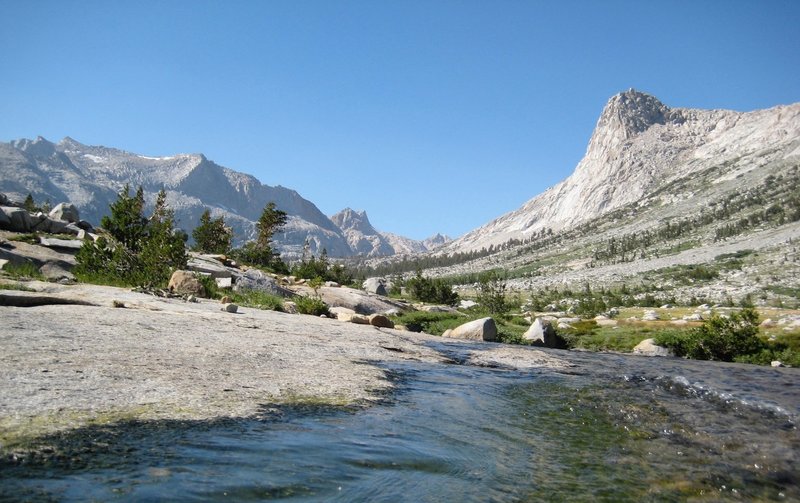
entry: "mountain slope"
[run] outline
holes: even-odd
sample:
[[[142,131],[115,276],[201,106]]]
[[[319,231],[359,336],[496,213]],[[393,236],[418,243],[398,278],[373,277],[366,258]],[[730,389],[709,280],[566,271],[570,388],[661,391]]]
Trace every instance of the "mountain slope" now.
[[[565,230],[637,201],[679,180],[719,165],[741,166],[745,169],[754,169],[772,162],[800,154],[800,103],[745,113],[725,110],[702,110],[668,107],[652,96],[630,89],[611,98],[600,116],[584,157],[570,177],[529,201],[519,209],[504,215],[468,233],[440,249],[443,254],[500,246],[512,240],[527,241],[544,229]]]

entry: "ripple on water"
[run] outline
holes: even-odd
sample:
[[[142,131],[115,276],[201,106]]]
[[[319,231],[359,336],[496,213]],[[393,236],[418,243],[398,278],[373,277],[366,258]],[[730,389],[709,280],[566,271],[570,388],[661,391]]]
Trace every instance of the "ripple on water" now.
[[[785,428],[786,417],[756,407],[740,406],[732,383],[715,386],[714,376],[669,362],[668,367],[633,365],[622,369],[616,359],[599,359],[604,365],[589,375],[577,376],[543,372],[528,374],[455,365],[396,365],[388,370],[401,376],[392,402],[357,412],[326,409],[290,410],[266,420],[231,420],[208,423],[188,422],[133,423],[87,430],[59,437],[63,455],[0,467],[0,499],[83,501],[119,498],[135,500],[163,499],[202,500],[395,501],[624,501],[688,499],[777,499],[799,499],[797,469],[799,446],[797,428]],[[752,396],[763,398],[771,386],[760,382]]]

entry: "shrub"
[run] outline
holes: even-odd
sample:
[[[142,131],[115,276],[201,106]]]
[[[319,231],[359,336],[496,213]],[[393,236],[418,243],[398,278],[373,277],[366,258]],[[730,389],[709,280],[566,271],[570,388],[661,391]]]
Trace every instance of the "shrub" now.
[[[278,296],[255,290],[248,290],[244,291],[227,293],[233,302],[245,307],[249,307],[259,309],[277,311],[283,311],[283,305],[284,299]]]
[[[660,336],[656,337],[656,343],[668,347],[673,350],[676,356],[685,356],[692,359],[730,361],[750,355],[754,355],[761,352],[765,347],[764,343],[758,336],[758,314],[752,308],[746,308],[738,312],[731,313],[727,318],[716,315],[705,321],[702,326],[695,328],[685,337],[674,335]]]
[[[415,276],[406,282],[406,292],[414,299],[424,302],[449,305],[454,305],[458,302],[459,298],[457,293],[453,292],[452,287],[442,279],[435,279],[423,277],[421,271],[418,270]]]
[[[428,312],[424,311],[411,311],[413,312],[404,313],[393,318],[394,323],[406,326],[411,332],[423,332],[434,335],[441,335],[446,329],[454,327],[466,322],[467,318],[457,313]]]
[[[299,313],[304,314],[318,316],[325,315],[329,315],[328,306],[321,299],[314,297],[297,297],[295,301]]]

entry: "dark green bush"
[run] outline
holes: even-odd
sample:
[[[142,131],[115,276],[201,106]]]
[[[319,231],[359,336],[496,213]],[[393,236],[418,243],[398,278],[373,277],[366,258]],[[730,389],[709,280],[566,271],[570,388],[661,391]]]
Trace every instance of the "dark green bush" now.
[[[325,315],[329,315],[328,306],[321,299],[314,297],[296,297],[295,302],[299,313],[304,314],[318,316]]]
[[[688,335],[681,337],[676,335],[656,337],[656,343],[668,347],[673,350],[676,356],[685,356],[692,359],[730,361],[750,355],[755,355],[765,349],[765,344],[758,336],[758,315],[754,309],[746,308],[738,312],[733,312],[727,317],[715,315],[708,319],[701,326],[690,331]]]
[[[424,332],[429,334],[438,335],[442,333],[448,328],[453,328],[461,324],[466,322],[467,318],[457,313],[425,312],[424,311],[413,311],[393,317],[394,323],[406,326],[410,331],[417,332]]]
[[[452,288],[448,283],[441,279],[426,278],[422,275],[421,271],[417,271],[416,276],[406,281],[406,292],[412,298],[424,302],[449,305],[455,305],[459,300],[458,294],[453,292]]]
[[[266,310],[279,311],[283,311],[284,298],[278,296],[269,294],[255,290],[246,290],[238,292],[228,292],[227,294],[233,302],[242,306]]]
[[[333,281],[343,285],[348,285],[354,283],[353,274],[342,265],[330,263],[327,256],[327,252],[324,248],[319,258],[317,258],[312,255],[307,259],[305,258],[291,268],[291,274],[299,278],[304,278],[309,279],[318,277],[325,281]]]

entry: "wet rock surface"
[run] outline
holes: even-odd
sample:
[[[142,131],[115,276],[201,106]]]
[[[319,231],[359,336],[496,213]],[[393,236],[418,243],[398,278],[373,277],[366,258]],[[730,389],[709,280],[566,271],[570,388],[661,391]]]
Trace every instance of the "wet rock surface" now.
[[[263,404],[310,400],[323,403],[366,404],[382,399],[393,386],[381,364],[404,361],[453,363],[452,354],[478,354],[484,349],[497,352],[499,344],[461,341],[327,319],[240,307],[235,315],[220,310],[219,301],[188,302],[175,298],[160,298],[119,288],[79,284],[71,286],[31,281],[25,285],[36,292],[4,290],[4,298],[18,299],[12,306],[27,305],[36,307],[0,307],[0,451],[19,440],[112,419],[205,419],[254,415]],[[520,368],[569,366],[563,360],[529,348],[503,348],[502,364]],[[490,355],[472,357],[478,366],[499,359]],[[95,305],[74,305],[77,301]]]

